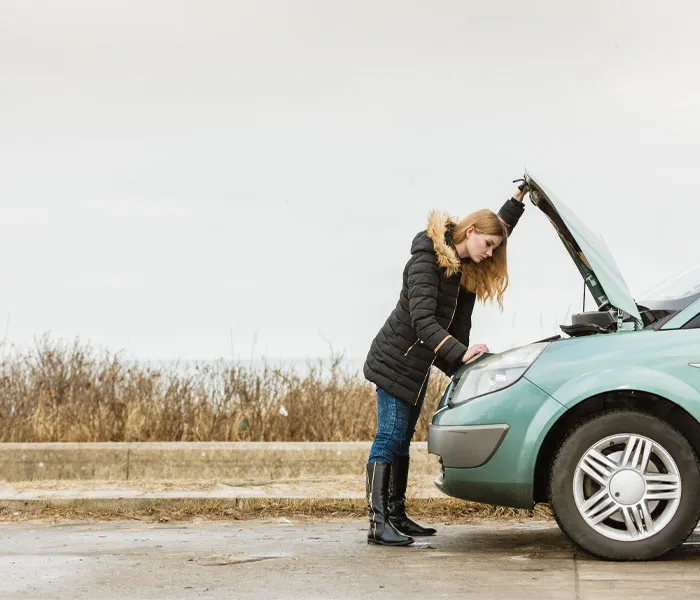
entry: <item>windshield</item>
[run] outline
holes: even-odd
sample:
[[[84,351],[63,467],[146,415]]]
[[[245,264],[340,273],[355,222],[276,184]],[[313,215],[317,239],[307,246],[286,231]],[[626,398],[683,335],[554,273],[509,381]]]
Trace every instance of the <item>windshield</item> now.
[[[682,271],[672,276],[640,296],[646,301],[676,300],[700,293],[700,262],[697,263]]]

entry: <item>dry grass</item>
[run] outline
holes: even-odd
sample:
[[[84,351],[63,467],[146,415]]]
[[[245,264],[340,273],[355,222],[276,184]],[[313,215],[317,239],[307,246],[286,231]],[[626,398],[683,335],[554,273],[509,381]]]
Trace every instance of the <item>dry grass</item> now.
[[[194,519],[223,520],[242,520],[276,518],[304,519],[365,518],[367,509],[365,501],[360,499],[326,500],[300,499],[196,499],[121,500],[117,502],[98,500],[79,500],[5,501],[0,506],[0,521],[18,521],[42,519],[93,520],[118,520],[129,519],[153,522],[186,521]],[[552,519],[552,513],[547,505],[537,505],[532,511],[492,506],[447,498],[409,501],[410,516],[433,522],[467,523],[476,522],[542,521]]]
[[[101,354],[81,343],[67,344],[44,338],[29,352],[11,352],[0,362],[0,442],[184,441],[355,441],[372,439],[376,428],[376,398],[374,389],[359,373],[347,371],[338,357],[310,366],[303,375],[292,368],[280,369],[267,366],[255,369],[223,361],[186,370],[179,368],[161,369],[125,362],[119,355]],[[414,439],[426,440],[428,422],[447,379],[436,373],[431,376],[425,404]]]

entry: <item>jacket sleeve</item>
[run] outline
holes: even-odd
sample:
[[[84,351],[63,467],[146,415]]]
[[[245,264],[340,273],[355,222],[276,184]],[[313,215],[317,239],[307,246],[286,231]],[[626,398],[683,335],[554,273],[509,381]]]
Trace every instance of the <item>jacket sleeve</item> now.
[[[456,315],[449,330],[456,339],[466,347],[469,347],[471,325],[470,327],[470,319],[465,319],[464,306],[461,300],[465,296],[462,294],[458,303]],[[462,366],[461,354],[455,362],[448,362],[439,357],[437,357],[433,364],[447,375],[450,376]]]
[[[455,320],[454,335],[461,343],[467,347],[469,347],[471,326],[471,320],[466,320],[463,315],[459,313],[460,309],[463,310],[461,306],[458,306],[458,314]]]
[[[437,357],[432,364],[450,378],[458,369],[462,365],[461,360],[457,363],[458,362],[449,363],[445,361],[441,357]]]
[[[524,211],[524,203],[518,201],[513,198],[508,199],[500,209],[497,215],[507,224],[509,236],[510,235],[517,224]]]
[[[460,359],[468,349],[437,322],[436,316],[439,280],[439,270],[434,253],[424,252],[417,255],[415,260],[408,269],[408,289],[409,311],[412,325],[416,333],[423,343],[433,350],[447,337],[445,341],[440,347],[436,354],[450,364]]]

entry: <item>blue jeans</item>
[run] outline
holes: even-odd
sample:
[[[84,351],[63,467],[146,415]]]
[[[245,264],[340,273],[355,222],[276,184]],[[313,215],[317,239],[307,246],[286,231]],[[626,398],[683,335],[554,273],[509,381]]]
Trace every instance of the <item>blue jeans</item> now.
[[[419,417],[427,389],[425,384],[420,393],[417,404],[412,406],[393,397],[381,388],[377,387],[378,418],[377,431],[371,448],[368,462],[386,462],[393,463],[394,456],[409,456],[410,441],[415,431],[416,424]]]

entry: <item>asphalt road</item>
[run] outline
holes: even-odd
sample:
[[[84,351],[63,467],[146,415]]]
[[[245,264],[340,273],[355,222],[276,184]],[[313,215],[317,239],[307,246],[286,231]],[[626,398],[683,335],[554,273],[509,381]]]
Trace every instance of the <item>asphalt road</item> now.
[[[441,525],[438,535],[406,548],[386,548],[366,545],[364,521],[290,522],[283,519],[267,521],[152,524],[130,522],[53,524],[34,522],[0,524],[0,598],[64,599],[93,598],[145,599],[200,598],[232,599],[255,598],[305,599],[318,598],[480,598],[591,599],[595,600],[700,598],[700,530],[683,547],[661,560],[645,563],[615,563],[596,560],[575,549],[551,522],[532,522],[517,524]]]

